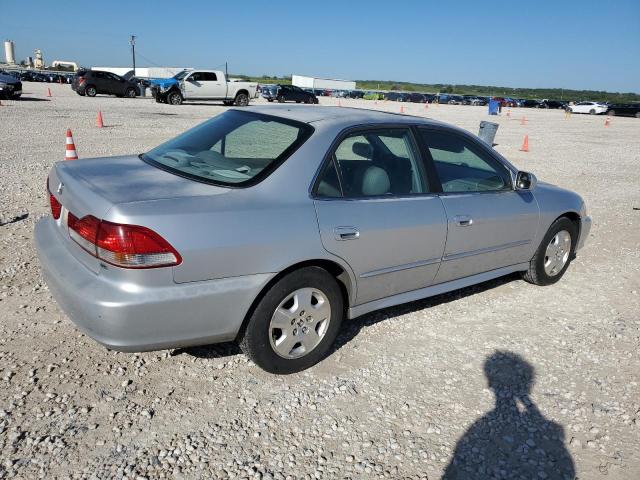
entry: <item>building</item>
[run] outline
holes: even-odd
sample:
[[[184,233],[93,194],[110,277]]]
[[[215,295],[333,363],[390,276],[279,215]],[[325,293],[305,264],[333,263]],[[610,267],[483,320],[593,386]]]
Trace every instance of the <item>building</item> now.
[[[169,78],[189,67],[136,67],[136,77],[143,78]],[[94,66],[90,68],[94,70],[107,71],[122,76],[133,70],[132,67],[104,67]]]
[[[292,75],[292,84],[301,88],[323,89],[336,90],[356,90],[356,82],[354,81],[334,79],[321,78],[298,75]]]

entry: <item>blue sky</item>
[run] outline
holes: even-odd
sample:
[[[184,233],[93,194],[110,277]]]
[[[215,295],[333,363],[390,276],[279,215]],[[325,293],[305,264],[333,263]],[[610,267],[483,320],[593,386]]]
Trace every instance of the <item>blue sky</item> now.
[[[640,0],[495,1],[491,0],[362,2],[358,1],[240,1],[161,0],[150,1],[0,0],[0,37],[15,40],[18,60],[33,54],[35,48],[42,49],[47,63],[55,59],[76,61],[82,65],[130,66],[129,34],[137,34],[138,66],[186,66],[215,68],[228,60],[230,72],[261,75],[305,74],[335,78],[397,80],[430,83],[473,84],[518,87],[553,87],[640,92]]]

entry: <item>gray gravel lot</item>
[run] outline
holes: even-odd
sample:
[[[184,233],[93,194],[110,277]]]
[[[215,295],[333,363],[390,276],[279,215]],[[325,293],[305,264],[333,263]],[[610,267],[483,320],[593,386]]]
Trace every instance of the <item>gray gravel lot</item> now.
[[[44,181],[52,164],[64,156],[64,131],[72,128],[80,158],[141,152],[226,109],[214,104],[167,106],[148,99],[88,98],[76,96],[68,86],[25,83],[23,101],[1,101],[0,191],[0,478],[440,478],[446,470],[448,478],[561,478],[575,474],[581,479],[640,479],[640,188],[637,174],[640,163],[640,120],[616,117],[606,129],[603,116],[564,116],[564,112],[514,108],[498,118],[497,149],[520,167],[535,172],[540,179],[576,190],[585,198],[594,223],[589,241],[558,285],[538,288],[512,276],[449,294],[370,314],[345,324],[334,354],[307,372],[285,377],[268,375],[251,363],[232,345],[128,355],[109,351],[77,331],[52,299],[41,278],[32,239],[35,220],[48,212]],[[404,111],[447,121],[477,133],[479,121],[487,118],[486,107],[409,105]],[[401,104],[341,99],[341,105],[398,111]],[[519,152],[524,133],[529,134],[530,153]],[[101,110],[107,128],[95,128],[96,111]],[[337,100],[321,98],[321,104],[336,104]],[[524,113],[528,125],[519,125]]]

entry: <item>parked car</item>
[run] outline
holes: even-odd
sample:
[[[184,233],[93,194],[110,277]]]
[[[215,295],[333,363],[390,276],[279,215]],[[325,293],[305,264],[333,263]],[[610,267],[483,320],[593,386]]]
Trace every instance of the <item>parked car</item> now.
[[[471,95],[467,95],[463,97],[462,105],[483,106],[487,104],[487,103],[485,99],[475,96]]]
[[[532,173],[520,171],[477,137],[461,129],[422,118],[358,109],[270,106],[229,110],[144,154],[56,163],[47,178],[51,214],[36,222],[35,241],[42,272],[52,294],[81,330],[113,350],[140,351],[236,340],[255,364],[272,373],[291,373],[310,367],[326,356],[345,319],[518,272],[535,285],[549,285],[558,282],[589,235],[591,221],[580,195],[539,181]]]
[[[545,99],[540,102],[539,108],[556,109],[566,109],[568,105],[567,102],[552,100]]]
[[[463,96],[459,95],[449,95],[448,94],[446,103],[449,104],[454,105],[462,105],[464,100]],[[441,101],[440,103],[445,103]]]
[[[317,104],[318,100],[316,96],[312,93],[304,90],[299,87],[291,85],[279,85],[279,88],[276,99],[279,103],[283,103],[289,101],[294,101],[297,103],[302,103]]]
[[[357,99],[361,99],[365,96],[365,92],[358,90],[348,91],[347,96],[348,98]]]
[[[615,104],[609,105],[609,109],[606,111],[607,115],[616,116],[628,116],[633,117],[640,118],[640,103],[630,103],[628,104]]]
[[[230,81],[222,71],[216,70],[201,70],[185,69],[171,78],[159,79],[150,79],[151,93],[157,102],[179,105],[185,101],[220,100],[226,105],[248,106],[250,98],[254,98],[258,83],[242,81]]]
[[[426,103],[427,99],[425,95],[424,95],[420,93],[415,92],[411,93],[408,93],[406,96],[405,101],[415,103]]]
[[[114,95],[121,97],[135,98],[139,94],[139,90],[136,84],[121,77],[111,72],[95,70],[79,70],[74,77],[72,88],[77,94],[83,96],[94,97],[98,94]]]
[[[278,85],[263,85],[261,91],[261,93],[262,97],[266,99],[267,101],[272,102],[276,99],[278,90]]]
[[[17,78],[15,76],[3,73],[0,73],[0,98],[8,99],[12,99],[16,100],[20,98],[22,94],[22,82]]]
[[[595,114],[601,114],[605,113],[608,109],[607,105],[601,103],[588,101],[584,101],[571,106],[571,105],[566,108],[572,113]]]
[[[407,97],[407,93],[395,92],[389,92],[385,93],[385,99],[390,101],[405,102]]]
[[[540,100],[526,99],[516,105],[526,108],[540,108]]]

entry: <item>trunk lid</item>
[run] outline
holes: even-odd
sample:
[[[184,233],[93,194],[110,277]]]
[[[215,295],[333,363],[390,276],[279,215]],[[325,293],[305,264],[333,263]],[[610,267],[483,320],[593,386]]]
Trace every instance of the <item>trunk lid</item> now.
[[[68,211],[72,213],[78,218],[91,215],[104,220],[110,209],[118,204],[185,197],[209,196],[225,193],[230,189],[201,183],[181,177],[155,167],[146,163],[136,156],[122,156],[71,161],[57,163],[51,171],[48,179],[50,191],[62,205],[60,219],[55,221],[59,233],[73,255],[86,266],[96,273],[100,272],[99,260],[86,252],[69,237],[67,222]]]

